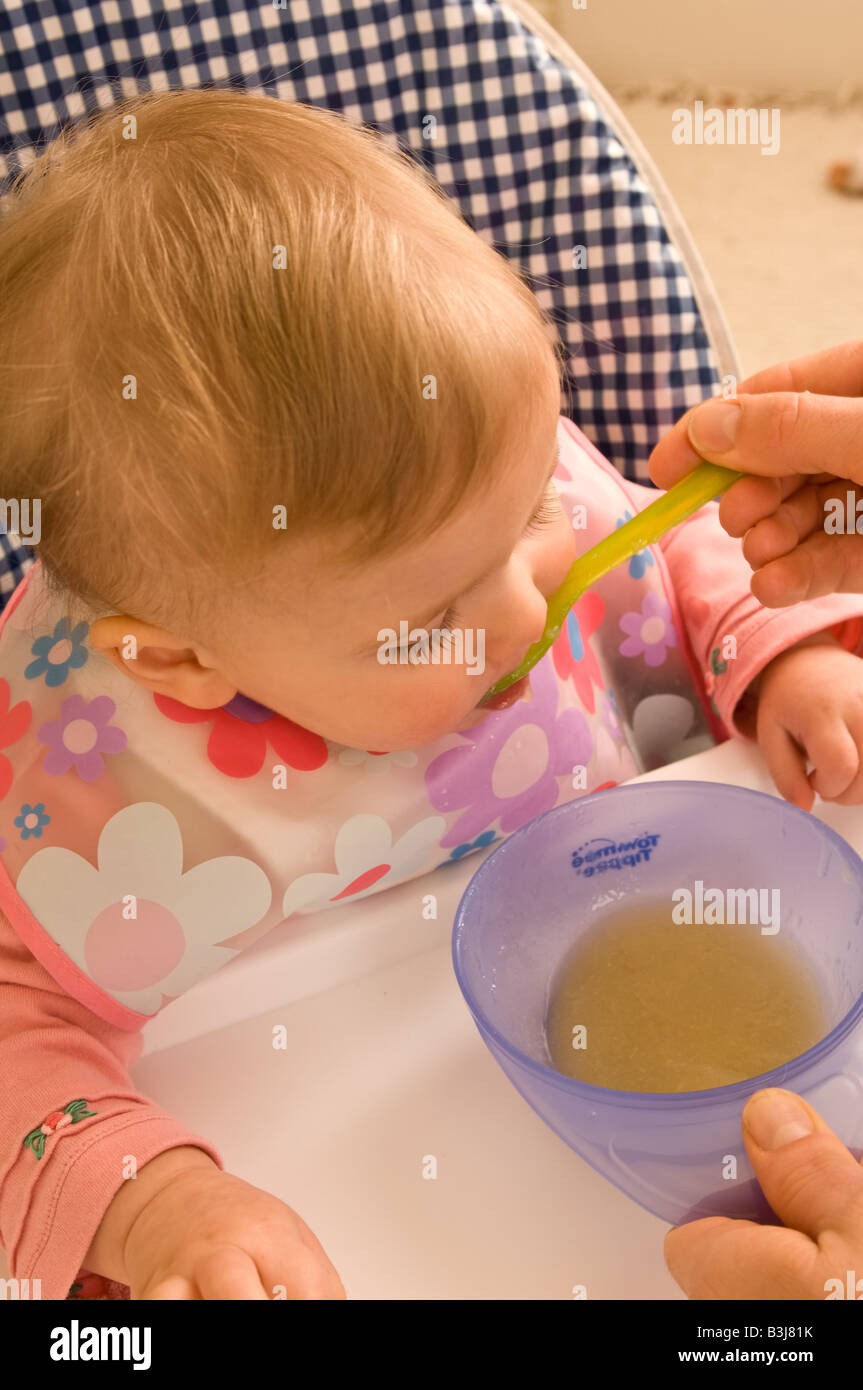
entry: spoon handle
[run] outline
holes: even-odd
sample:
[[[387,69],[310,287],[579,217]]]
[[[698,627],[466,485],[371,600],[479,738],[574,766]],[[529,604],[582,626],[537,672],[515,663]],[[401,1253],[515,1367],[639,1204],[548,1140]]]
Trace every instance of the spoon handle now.
[[[556,639],[573,604],[592,584],[691,515],[710,500],[727,490],[742,474],[704,461],[668,491],[576,560],[565,580],[548,602],[548,616],[542,637],[530,647],[518,668],[498,681],[487,693],[484,700],[503,691],[527,673],[540,659]]]

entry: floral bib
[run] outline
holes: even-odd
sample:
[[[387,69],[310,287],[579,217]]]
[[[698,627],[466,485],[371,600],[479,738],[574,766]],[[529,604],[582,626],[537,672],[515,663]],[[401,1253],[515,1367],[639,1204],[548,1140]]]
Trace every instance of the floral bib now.
[[[0,617],[0,905],[26,945],[67,992],[113,1025],[131,1030],[285,920],[365,897],[486,847],[552,807],[709,746],[725,733],[711,711],[681,631],[661,554],[651,547],[613,572],[580,599],[554,645],[530,674],[532,698],[488,715],[477,727],[414,750],[381,754],[331,743],[239,693],[224,707],[201,711],[147,691],[88,644],[89,623],[74,624],[45,584],[41,563],[32,567]],[[579,554],[625,521],[631,507],[621,479],[568,420],[559,420],[560,462],[555,478],[562,504],[576,525]]]

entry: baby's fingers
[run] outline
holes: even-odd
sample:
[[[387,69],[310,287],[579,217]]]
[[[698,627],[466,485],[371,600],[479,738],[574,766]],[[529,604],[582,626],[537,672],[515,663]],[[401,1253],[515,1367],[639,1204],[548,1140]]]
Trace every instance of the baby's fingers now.
[[[201,1301],[200,1297],[191,1281],[184,1276],[177,1275],[168,1277],[140,1295],[140,1301]]]
[[[823,775],[817,754],[811,755],[817,770],[810,775],[810,783],[822,799],[832,801],[839,805],[863,805],[863,713],[851,713],[839,726],[843,733],[840,749],[838,737],[834,745],[835,750],[830,763],[825,761]]]
[[[320,1253],[303,1245],[291,1245],[289,1256],[281,1253],[278,1257],[264,1258],[260,1262],[263,1281],[269,1298],[293,1300],[346,1300],[346,1293],[337,1272],[321,1248]]]
[[[781,795],[787,800],[807,811],[811,810],[815,792],[823,799],[845,804],[858,804],[863,798],[863,776],[859,750],[863,743],[863,721],[855,736],[844,720],[825,718],[812,723],[805,733],[805,747],[781,724],[766,719],[760,733],[760,740],[771,775]],[[812,774],[806,774],[807,761],[813,765]]]
[[[838,718],[825,718],[814,723],[806,739],[807,751],[814,770],[809,779],[812,788],[823,800],[840,801],[853,794],[855,786],[860,791],[860,758],[857,743],[844,719]]]
[[[196,1261],[194,1271],[197,1284],[204,1300],[268,1300],[268,1295],[262,1284],[256,1263],[246,1251],[236,1246],[225,1246],[210,1251]]]
[[[255,1257],[239,1246],[224,1246],[210,1251],[195,1263],[194,1276],[204,1300],[327,1300],[344,1299],[345,1293],[339,1277],[312,1233],[308,1232],[312,1242],[312,1247],[292,1235],[267,1241],[266,1247],[256,1251]]]
[[[806,811],[810,811],[814,800],[814,793],[807,777],[806,768],[807,762],[806,753],[792,737],[784,726],[772,720],[765,720],[759,730],[759,740],[769,771],[778,790],[784,799]]]

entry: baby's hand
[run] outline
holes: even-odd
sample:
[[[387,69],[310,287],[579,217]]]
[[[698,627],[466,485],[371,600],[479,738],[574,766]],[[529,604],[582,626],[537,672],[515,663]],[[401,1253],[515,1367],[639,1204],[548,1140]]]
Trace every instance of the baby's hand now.
[[[181,1300],[346,1299],[345,1291],[337,1273],[313,1233],[292,1209],[270,1194],[220,1170],[196,1167],[180,1174],[155,1193],[139,1213],[126,1236],[124,1259],[131,1300]]]
[[[811,810],[816,792],[822,799],[842,805],[863,804],[863,660],[846,651],[826,632],[780,654],[761,672],[757,708],[757,738],[774,781],[783,797],[807,811]],[[807,775],[807,759],[813,770]]]

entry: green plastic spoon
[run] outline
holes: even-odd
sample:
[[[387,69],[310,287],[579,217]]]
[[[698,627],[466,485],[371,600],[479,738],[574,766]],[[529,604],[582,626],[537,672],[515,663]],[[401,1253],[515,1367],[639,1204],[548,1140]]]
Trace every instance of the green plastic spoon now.
[[[548,616],[542,637],[530,647],[517,669],[497,682],[484,696],[480,704],[502,692],[526,675],[556,640],[570,610],[580,596],[598,580],[692,514],[709,501],[727,490],[743,474],[720,466],[704,462],[654,502],[576,560],[564,582],[548,602]]]

